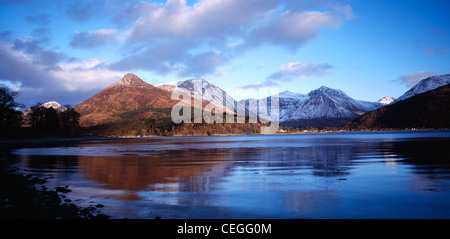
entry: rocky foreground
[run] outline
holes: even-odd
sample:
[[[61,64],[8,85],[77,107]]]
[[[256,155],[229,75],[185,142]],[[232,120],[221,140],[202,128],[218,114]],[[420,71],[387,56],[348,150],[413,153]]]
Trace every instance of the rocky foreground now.
[[[97,207],[79,208],[68,199],[63,199],[65,193],[71,190],[66,187],[58,187],[54,190],[49,190],[43,185],[47,180],[34,177],[30,174],[22,174],[17,169],[12,166],[12,162],[5,159],[0,156],[0,219],[105,219],[110,217],[102,214],[95,214],[96,209],[103,205],[97,205]]]

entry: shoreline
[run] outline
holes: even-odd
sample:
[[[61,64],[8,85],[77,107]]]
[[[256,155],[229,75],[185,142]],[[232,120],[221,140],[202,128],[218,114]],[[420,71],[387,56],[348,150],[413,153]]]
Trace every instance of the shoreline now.
[[[0,219],[106,219],[110,217],[99,212],[96,210],[102,205],[96,205],[99,207],[91,207],[83,208],[76,205],[69,199],[64,199],[66,193],[71,191],[67,186],[63,187],[56,187],[55,190],[50,190],[44,185],[48,180],[20,172],[15,165],[14,159],[7,159],[0,154]],[[4,152],[0,151],[2,155]]]
[[[12,144],[30,144],[34,145],[36,144],[57,143],[55,142],[61,143],[65,142],[69,143],[74,142],[93,141],[98,140],[109,140],[132,139],[158,138],[179,137],[193,137],[216,136],[235,136],[258,135],[282,135],[305,134],[317,134],[340,133],[365,133],[398,132],[412,132],[435,131],[449,131],[450,129],[444,128],[446,129],[397,129],[375,130],[377,129],[369,130],[371,129],[363,130],[310,130],[283,132],[279,132],[272,134],[217,134],[181,135],[169,135],[171,136],[163,135],[139,136],[126,135],[120,136],[111,137],[113,136],[90,136],[68,137],[53,137],[31,138],[23,137],[25,138],[20,138],[0,139],[0,149],[4,146],[9,146]]]

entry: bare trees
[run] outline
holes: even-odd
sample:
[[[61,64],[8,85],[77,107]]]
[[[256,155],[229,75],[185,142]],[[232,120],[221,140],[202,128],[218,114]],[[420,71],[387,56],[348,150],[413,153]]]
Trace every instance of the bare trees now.
[[[79,134],[80,127],[79,122],[80,114],[76,111],[69,105],[66,105],[67,110],[64,111],[59,114],[59,125],[62,132],[61,133],[65,135],[75,135]]]
[[[15,98],[20,94],[16,91],[13,91],[8,88],[4,87],[0,87],[0,136],[6,136],[10,134],[20,127],[21,117],[22,113],[18,110],[24,106],[22,104],[15,102]]]
[[[80,114],[70,107],[70,105],[66,105],[66,111],[58,112],[52,107],[47,108],[39,103],[34,106],[30,108],[29,119],[31,126],[35,133],[49,135],[71,136],[79,134],[80,128],[79,122]]]

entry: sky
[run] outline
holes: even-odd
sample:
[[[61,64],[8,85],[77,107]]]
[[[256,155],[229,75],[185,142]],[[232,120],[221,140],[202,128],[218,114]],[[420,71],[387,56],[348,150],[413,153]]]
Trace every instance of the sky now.
[[[76,105],[118,80],[127,73],[133,73],[151,84],[200,78],[205,79],[230,93],[236,99],[266,97],[274,87],[280,92],[287,91],[304,94],[323,86],[342,90],[351,97],[359,100],[376,101],[386,96],[398,97],[419,81],[430,75],[450,74],[450,3],[446,0],[280,0],[168,0],[150,1],[116,0],[63,1],[55,0],[0,0],[0,84],[21,92],[16,101],[27,106],[54,100],[62,104]]]

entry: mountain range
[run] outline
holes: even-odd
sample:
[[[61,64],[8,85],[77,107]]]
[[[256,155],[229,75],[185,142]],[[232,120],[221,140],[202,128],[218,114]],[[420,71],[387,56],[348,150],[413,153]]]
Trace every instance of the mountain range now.
[[[203,79],[194,79],[150,85],[135,75],[128,72],[123,78],[97,93],[89,99],[73,108],[80,113],[80,124],[85,127],[93,126],[130,118],[151,118],[161,113],[161,109],[171,109],[175,104],[192,105],[194,95],[203,95],[202,109],[208,104],[223,107],[224,111],[236,113],[238,106],[245,107],[246,115],[259,113],[259,101],[264,106],[269,106],[266,110],[270,113],[271,96],[261,99],[248,99],[237,102],[225,91]],[[306,94],[300,94],[288,91],[278,94],[280,125],[291,127],[315,127],[340,126],[352,120],[352,127],[357,127],[354,120],[368,117],[369,113],[376,112],[382,115],[386,108],[391,108],[408,99],[443,86],[450,84],[450,74],[445,75],[433,76],[422,80],[397,99],[387,96],[377,102],[371,102],[353,99],[342,91],[323,86]],[[171,100],[172,91],[186,91],[191,95],[191,99]],[[359,127],[365,125],[373,127],[381,125],[363,123]],[[56,108],[57,101],[48,105],[54,104]]]
[[[333,89],[323,86],[305,95],[287,91],[283,92],[278,95],[279,107],[280,125],[294,127],[339,126],[365,113],[384,106],[384,103],[362,101],[353,99],[340,90]],[[263,105],[269,106],[266,110],[270,115],[270,105],[271,97],[260,99],[252,99],[242,100],[238,102],[234,99],[225,91],[203,79],[192,79],[190,80],[156,84],[155,87],[169,91],[183,89],[188,91],[192,94],[202,95],[206,99],[216,104],[221,105],[226,109],[236,113],[238,106],[245,107],[246,115],[251,114],[259,115],[259,106],[260,100]],[[201,85],[201,89],[194,89],[194,84]]]
[[[363,114],[383,106],[383,104],[376,102],[371,102],[356,100],[350,97],[342,91],[323,86],[304,95],[287,91],[283,92],[278,95],[279,105],[279,113],[280,125],[291,127],[308,127],[331,126],[339,126]],[[259,105],[259,100],[255,99],[239,101],[248,107],[251,103]],[[261,99],[264,106],[271,101],[272,96]],[[256,108],[259,112],[259,107]]]

